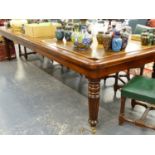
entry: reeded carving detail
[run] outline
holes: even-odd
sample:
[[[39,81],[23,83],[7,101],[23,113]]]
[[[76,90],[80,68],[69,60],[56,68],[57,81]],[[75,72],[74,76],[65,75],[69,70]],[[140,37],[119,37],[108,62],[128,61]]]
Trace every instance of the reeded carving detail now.
[[[90,80],[92,81],[90,81],[89,79],[88,92],[88,97],[94,99],[100,98],[99,97],[100,93],[99,95],[100,89],[100,85],[99,80],[95,81]]]
[[[91,124],[91,126],[97,126],[95,125],[99,122],[96,120],[88,120],[89,124]]]

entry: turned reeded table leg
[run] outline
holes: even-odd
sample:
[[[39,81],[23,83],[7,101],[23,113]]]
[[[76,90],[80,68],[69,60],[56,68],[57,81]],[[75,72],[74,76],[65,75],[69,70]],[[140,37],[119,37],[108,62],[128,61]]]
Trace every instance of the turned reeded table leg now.
[[[153,67],[152,78],[155,78],[155,63],[154,61]]]
[[[88,96],[89,112],[89,122],[91,126],[92,127],[96,127],[98,120],[99,103],[100,93],[100,79],[87,79],[89,80],[88,89]]]

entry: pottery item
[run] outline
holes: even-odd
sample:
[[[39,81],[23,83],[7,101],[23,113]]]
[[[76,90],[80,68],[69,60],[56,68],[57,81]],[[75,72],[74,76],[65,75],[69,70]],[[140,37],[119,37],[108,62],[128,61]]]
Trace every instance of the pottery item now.
[[[87,19],[80,19],[80,21],[82,25],[86,25]]]
[[[122,39],[119,31],[116,31],[112,40],[112,50],[117,52],[121,50],[122,46]]]
[[[21,30],[24,35],[25,33],[25,25],[23,23],[22,26]]]
[[[121,34],[122,42],[122,48],[120,49],[125,49],[128,43],[129,35],[127,31],[125,30],[127,29],[123,29],[123,30]]]
[[[72,32],[72,37],[71,38],[74,45],[74,48],[80,50],[84,50],[90,47],[90,46],[92,42],[92,36],[90,34],[81,32],[74,32],[73,34]]]
[[[64,37],[64,31],[62,27],[60,26],[58,27],[57,28],[56,33],[56,37],[58,41],[62,41]]]
[[[122,45],[121,49],[123,50],[127,47],[128,41],[128,37],[124,37],[123,35],[122,40]]]
[[[76,23],[75,22],[73,30],[77,32],[81,31],[80,30],[80,24]]]
[[[98,42],[98,44],[103,44],[103,38],[104,32],[100,31],[100,33],[99,31],[96,37]]]
[[[87,26],[83,24],[80,24],[80,31],[87,31]]]
[[[103,36],[103,42],[102,43],[106,52],[107,51],[111,48],[112,39],[112,35],[109,33],[105,33]]]
[[[148,32],[143,32],[141,35],[141,43],[144,47],[145,46],[149,45],[150,40],[149,42],[149,36]]]
[[[155,45],[155,33],[154,31],[153,38],[152,45]]]
[[[4,21],[4,25],[6,28],[10,28],[11,27],[10,22],[11,21],[6,21],[5,23]]]
[[[65,28],[64,36],[65,36],[66,41],[71,41],[72,29],[72,28],[68,26],[68,27]]]
[[[112,30],[111,30],[114,34],[116,31],[116,25],[112,25]]]
[[[153,33],[149,33],[149,44],[152,45],[153,45]]]

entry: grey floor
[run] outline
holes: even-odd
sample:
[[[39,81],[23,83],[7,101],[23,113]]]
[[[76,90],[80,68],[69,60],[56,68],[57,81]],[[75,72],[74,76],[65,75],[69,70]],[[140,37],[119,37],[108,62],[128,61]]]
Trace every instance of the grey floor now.
[[[41,55],[31,55],[27,61],[23,58],[14,60],[9,62],[7,61],[0,62],[0,134],[10,134],[17,135],[15,134],[26,135],[43,135],[41,134],[50,135],[60,134],[73,135],[85,135],[92,134],[89,126],[87,122],[88,118],[87,91],[87,80],[76,73],[66,68],[62,68],[59,64],[44,61]],[[105,85],[103,79],[101,82],[101,93],[99,117],[99,125],[98,123],[96,134],[103,135],[135,135],[140,134],[144,135],[155,134],[155,131],[150,129],[142,128],[126,123],[122,126],[118,126],[118,116],[120,104],[120,91],[117,92],[116,97],[114,94],[113,87],[114,79],[108,79]],[[126,113],[131,117],[135,118],[139,117],[144,109],[136,105],[135,110],[131,110],[130,104],[127,104]],[[147,122],[154,123],[155,113],[150,111]]]

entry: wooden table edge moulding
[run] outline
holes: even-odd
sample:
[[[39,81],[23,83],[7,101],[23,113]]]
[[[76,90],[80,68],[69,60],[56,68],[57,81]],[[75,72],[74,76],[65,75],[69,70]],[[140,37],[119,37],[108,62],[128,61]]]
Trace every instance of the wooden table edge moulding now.
[[[64,42],[62,43],[58,42],[53,38],[35,38],[26,36],[23,34],[15,34],[9,29],[2,27],[0,29],[0,34],[5,38],[6,48],[8,55],[10,61],[10,52],[8,47],[10,42],[10,40],[26,47],[33,50],[38,53],[67,67],[85,76],[88,80],[88,95],[89,117],[89,123],[92,127],[96,127],[98,120],[99,103],[100,93],[100,80],[106,76],[110,74],[130,68],[134,68],[142,66],[147,63],[155,61],[155,46],[148,46],[142,47],[139,41],[129,41],[127,48],[123,51],[119,52],[105,51],[103,47],[99,45],[98,46],[94,40],[90,49],[83,51],[78,51],[74,49],[72,44]],[[155,67],[154,65],[152,76],[155,77]]]

